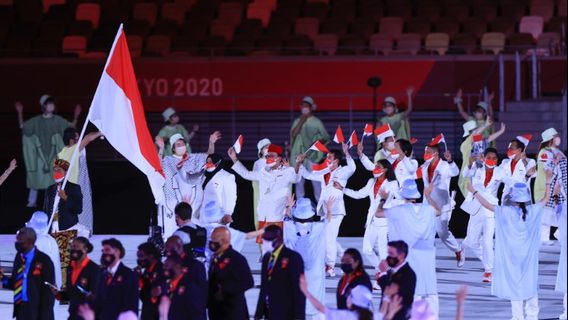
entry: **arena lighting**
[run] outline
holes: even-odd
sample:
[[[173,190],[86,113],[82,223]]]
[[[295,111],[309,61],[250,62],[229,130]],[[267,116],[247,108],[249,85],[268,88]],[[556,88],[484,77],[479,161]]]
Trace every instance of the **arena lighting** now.
[[[371,122],[369,123],[375,124],[377,120],[377,88],[380,87],[382,83],[381,79],[377,76],[371,76],[367,81],[367,85],[372,89],[373,95],[373,103],[372,101],[373,107],[373,118]],[[373,145],[375,145],[374,150],[376,153],[376,144]]]

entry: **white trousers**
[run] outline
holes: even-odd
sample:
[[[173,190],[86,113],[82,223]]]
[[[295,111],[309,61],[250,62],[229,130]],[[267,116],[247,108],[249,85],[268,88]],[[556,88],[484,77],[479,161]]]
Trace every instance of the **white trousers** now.
[[[562,320],[568,319],[567,296],[566,292],[564,295],[563,302],[563,312],[560,316],[559,314],[559,319]]]
[[[527,300],[511,300],[512,312],[512,320],[538,320],[539,309],[538,300],[538,295]]]
[[[434,313],[435,317],[435,319],[438,319],[439,311],[439,298],[437,294],[433,295],[414,296],[414,302],[421,300],[423,300],[427,301],[429,309]]]
[[[296,199],[299,199],[305,196],[305,187],[304,183],[307,181],[302,177],[300,181],[299,182],[295,184],[295,189]],[[317,181],[311,181],[307,180],[312,183],[314,194],[315,201],[318,202],[321,194],[321,183]],[[310,161],[308,163],[308,168],[311,168],[314,163]],[[310,169],[306,169],[310,171],[312,170]]]
[[[436,230],[439,237],[443,244],[449,249],[454,252],[458,252],[461,251],[461,247],[449,229],[449,222],[451,214],[451,211],[446,211],[436,218]]]
[[[494,261],[494,245],[495,221],[494,217],[488,217],[483,211],[474,216],[470,216],[467,229],[467,234],[462,244],[470,248],[474,253],[482,262],[484,266],[485,272],[492,272]]]
[[[387,254],[388,232],[387,218],[378,218],[374,217],[365,231],[363,241],[362,251],[363,255],[374,268],[377,272],[380,260],[386,259]]]
[[[37,204],[38,190],[34,189],[29,189],[28,200],[28,206],[34,205],[35,206]]]
[[[331,217],[330,221],[326,222],[326,251],[325,264],[328,266],[334,267],[337,259],[338,254],[343,249],[338,245],[337,240],[340,225],[344,217],[343,215],[335,215]]]

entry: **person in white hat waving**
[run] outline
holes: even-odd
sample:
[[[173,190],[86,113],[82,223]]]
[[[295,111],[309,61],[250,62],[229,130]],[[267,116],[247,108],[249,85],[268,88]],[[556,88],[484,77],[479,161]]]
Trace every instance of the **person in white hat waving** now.
[[[64,130],[69,127],[75,127],[81,111],[81,105],[75,105],[73,121],[69,122],[60,116],[55,114],[56,107],[55,100],[50,95],[41,95],[39,102],[41,107],[42,113],[24,122],[23,117],[23,105],[19,101],[15,103],[15,108],[18,116],[19,126],[22,131],[23,152],[26,168],[26,181],[29,191],[27,207],[36,207],[38,190],[43,190],[54,183],[52,164],[58,153],[64,146],[62,138]]]
[[[192,131],[188,132],[186,128],[180,123],[180,118],[175,109],[170,107],[162,112],[162,116],[165,123],[165,126],[161,128],[158,134],[164,141],[165,147],[163,150],[163,154],[160,154],[161,157],[166,156],[172,155],[172,150],[169,141],[170,137],[176,134],[181,134],[186,142],[188,152],[191,152],[190,141],[195,135],[199,129],[199,125],[195,123],[192,127]]]
[[[395,98],[389,96],[384,99],[383,104],[383,111],[385,114],[385,116],[379,119],[376,125],[377,129],[378,128],[385,124],[389,124],[396,137],[402,139],[410,139],[410,133],[408,119],[413,107],[412,98],[414,91],[414,87],[411,86],[407,88],[406,92],[408,104],[406,111],[399,112]]]
[[[476,129],[482,127],[483,129],[481,133],[487,140],[493,131],[493,127],[490,121],[493,116],[491,103],[494,97],[494,93],[491,93],[488,97],[488,101],[479,101],[476,105],[473,111],[473,116],[468,114],[464,109],[463,105],[462,90],[463,89],[459,89],[454,99],[454,102],[457,106],[459,112],[465,121],[475,121]]]
[[[539,311],[538,299],[540,232],[541,220],[544,206],[549,199],[549,193],[545,191],[545,196],[533,205],[528,183],[517,182],[511,188],[507,202],[501,205],[496,205],[487,200],[472,184],[468,185],[468,189],[473,195],[486,209],[495,212],[495,262],[492,285],[491,294],[503,299],[511,300],[512,312],[512,320],[537,320]],[[546,188],[551,189],[552,171],[546,171]]]

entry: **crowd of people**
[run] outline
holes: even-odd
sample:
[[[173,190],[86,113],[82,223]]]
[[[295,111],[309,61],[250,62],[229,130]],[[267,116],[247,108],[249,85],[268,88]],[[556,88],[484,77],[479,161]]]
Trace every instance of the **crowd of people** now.
[[[533,135],[521,135],[511,140],[502,161],[493,143],[505,130],[505,123],[495,132],[489,101],[479,102],[471,116],[464,112],[459,91],[454,100],[464,118],[461,169],[455,162],[452,153],[447,149],[443,132],[425,144],[422,165],[413,157],[416,140],[410,137],[409,115],[412,109],[413,88],[407,90],[408,108],[401,112],[394,97],[386,97],[383,106],[384,115],[375,126],[367,124],[362,137],[375,136],[378,149],[372,161],[356,138],[346,142],[340,127],[332,138],[315,114],[316,105],[311,97],[305,97],[300,104],[301,116],[293,122],[290,132],[290,151],[266,138],[257,143],[258,158],[251,171],[237,158],[242,146],[238,141],[227,152],[231,167],[214,148],[222,133],[211,133],[206,153],[193,153],[188,143],[200,128],[195,124],[190,134],[180,123],[180,117],[172,107],[163,112],[165,126],[154,139],[165,175],[164,202],[159,205],[158,220],[165,242],[163,251],[151,241],[138,246],[136,267],[132,269],[121,263],[126,251],[119,240],[112,238],[103,241],[100,265],[89,259],[92,212],[87,223],[80,219],[91,207],[84,148],[101,133],[89,133],[81,140],[73,127],[81,108],[77,107],[73,123],[55,115],[55,99],[45,95],[39,100],[44,114],[23,122],[21,104],[16,104],[22,129],[30,206],[35,206],[38,190],[45,189],[44,212],[36,212],[26,226],[18,231],[13,271],[9,277],[2,274],[2,287],[14,290],[14,316],[18,319],[53,319],[54,300],[69,301],[69,319],[247,319],[249,314],[244,293],[255,285],[247,259],[240,253],[246,241],[257,241],[262,265],[260,287],[254,319],[303,319],[307,317],[334,319],[437,319],[439,314],[435,236],[455,255],[457,269],[463,267],[467,249],[484,264],[480,281],[491,284],[491,295],[511,301],[512,319],[538,319],[538,266],[540,245],[551,245],[551,227],[557,227],[561,248],[556,289],[564,294],[564,311],[559,317],[566,320],[566,223],[567,159],[560,149],[561,135],[552,127],[540,133],[540,146],[536,161],[525,154]],[[341,222],[349,212],[343,198],[370,199],[361,248],[343,249],[337,240]],[[256,231],[246,233],[230,227],[238,195],[235,174],[253,183]],[[466,238],[460,244],[448,227],[456,203],[449,183],[456,178],[465,200],[458,206],[470,215]],[[359,191],[346,187],[357,168],[350,149],[355,147],[357,157],[371,177]],[[325,307],[325,280],[339,275],[335,308]],[[459,289],[456,317],[461,320],[466,289]],[[314,186],[315,203],[305,197],[304,185],[309,180]],[[14,161],[0,179],[4,181],[16,165]],[[373,302],[372,291],[381,291],[381,300]],[[365,264],[375,269],[370,277],[364,268]],[[416,180],[423,180],[424,189],[421,193]],[[78,146],[80,157],[72,156]]]

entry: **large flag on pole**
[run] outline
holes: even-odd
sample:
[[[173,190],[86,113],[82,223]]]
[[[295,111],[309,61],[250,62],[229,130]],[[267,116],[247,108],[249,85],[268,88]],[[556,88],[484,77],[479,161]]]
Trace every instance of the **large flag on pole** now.
[[[143,106],[128,47],[125,34],[121,25],[116,36],[90,108],[87,120],[92,122],[103,134],[113,147],[147,176],[156,204],[163,203],[163,186],[165,179],[160,160],[153,140],[148,129]]]

